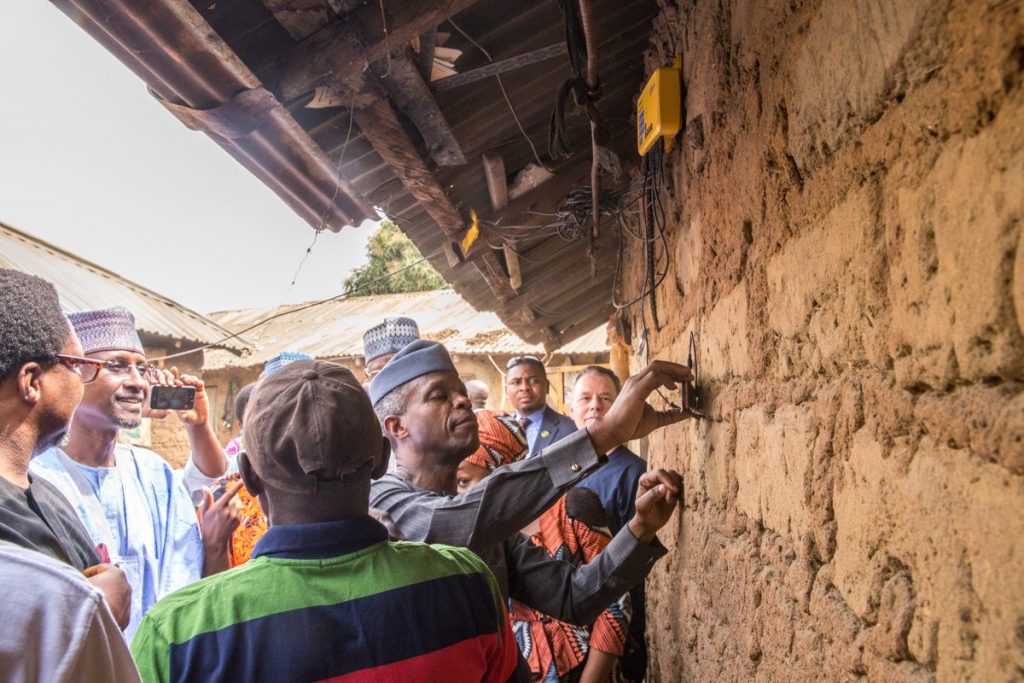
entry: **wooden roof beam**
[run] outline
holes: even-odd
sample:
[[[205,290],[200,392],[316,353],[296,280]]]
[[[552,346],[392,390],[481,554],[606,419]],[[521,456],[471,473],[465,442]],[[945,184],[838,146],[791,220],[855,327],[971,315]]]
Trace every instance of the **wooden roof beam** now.
[[[345,82],[349,76],[359,77],[367,65],[386,56],[391,49],[407,45],[415,38],[474,4],[477,0],[389,0],[383,5],[386,22],[382,22],[382,6],[376,2],[367,3],[354,9],[337,22],[331,23],[297,44],[281,61],[281,65],[273,76],[268,76],[264,82],[274,83],[275,92],[284,103],[312,92],[316,87],[330,83]]]
[[[384,161],[391,167],[410,193],[437,224],[445,235],[454,241],[460,239],[465,229],[465,221],[420,155],[387,98],[378,96],[358,99],[353,114],[356,123]],[[516,295],[508,281],[504,266],[493,249],[484,248],[470,261],[495,295],[495,307],[522,326],[531,328],[534,315],[527,309],[505,310],[500,304]],[[546,343],[554,343],[558,338],[553,331],[542,329],[541,333]]]
[[[264,6],[272,13],[279,24],[284,27],[295,40],[300,41],[313,34],[335,19],[335,13],[328,0],[263,0]]]
[[[410,49],[404,46],[392,50],[388,58],[376,61],[370,66],[380,83],[396,107],[410,119],[422,135],[432,159],[440,166],[454,166],[466,164],[466,158],[434,96],[412,58]]]
[[[527,66],[559,56],[567,53],[567,44],[563,42],[552,45],[509,58],[490,63],[481,67],[439,79],[432,83],[432,88],[439,92],[449,90],[512,70]]]
[[[553,177],[547,181],[508,203],[503,210],[495,211],[490,218],[494,221],[509,225],[530,224],[530,219],[535,218],[523,212],[530,211],[553,212],[570,191],[582,186],[589,185],[590,158],[579,155],[558,170]],[[527,220],[519,220],[520,215],[528,216]]]
[[[509,195],[504,159],[498,154],[491,152],[485,152],[482,156],[482,163],[488,188],[491,203],[493,211],[499,211],[508,205]],[[509,282],[512,289],[518,293],[522,285],[522,278],[518,252],[513,244],[506,243],[503,248],[506,266],[509,274]]]

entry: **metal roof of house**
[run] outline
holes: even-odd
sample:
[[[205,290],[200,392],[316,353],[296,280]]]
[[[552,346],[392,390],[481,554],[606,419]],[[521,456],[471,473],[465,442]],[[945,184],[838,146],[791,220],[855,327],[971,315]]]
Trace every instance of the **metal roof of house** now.
[[[86,260],[82,259],[43,241],[0,222],[0,267],[17,270],[37,276],[52,283],[56,288],[66,313],[122,306],[133,312],[139,331],[196,346],[210,344],[239,353],[248,349],[248,345],[242,340],[219,341],[232,334],[211,320],[173,301]]]
[[[314,227],[338,228],[367,215],[369,205],[382,208],[461,295],[476,309],[493,311],[522,338],[553,349],[605,322],[611,314],[617,249],[614,218],[604,217],[593,270],[586,239],[567,239],[546,225],[569,191],[589,184],[590,132],[587,118],[578,112],[567,117],[566,133],[575,155],[560,166],[545,156],[549,123],[558,90],[570,74],[562,15],[555,1],[461,0],[190,0],[148,0],[146,13],[137,12],[133,0],[53,0],[59,7],[139,75],[167,108],[192,129],[202,130],[274,190]],[[634,158],[632,111],[644,74],[644,52],[657,6],[656,0],[591,0],[602,93],[597,106],[613,147],[627,167]],[[515,118],[546,162],[558,171],[554,179],[510,203],[505,212],[493,209],[481,154],[499,155],[509,182],[535,158]],[[513,112],[494,78],[432,81],[414,68],[425,44],[438,39],[438,31],[450,34],[444,47],[462,51],[454,70],[463,75],[504,63],[502,77]],[[482,218],[485,233],[464,264],[453,258],[451,245],[465,233],[472,209]],[[505,236],[487,230],[487,222],[502,217],[501,226],[528,225],[503,251]],[[522,284],[515,283],[513,249],[518,256]],[[419,57],[408,48],[416,40],[422,49]],[[309,108],[314,99],[325,108]]]
[[[261,365],[281,351],[299,351],[317,358],[361,357],[363,353],[362,333],[389,316],[407,316],[416,320],[422,337],[443,342],[452,354],[481,355],[544,354],[543,347],[525,342],[508,329],[494,313],[476,311],[453,290],[441,290],[413,293],[364,296],[324,303],[290,314],[286,312],[304,307],[300,304],[273,309],[251,309],[211,313],[210,317],[228,329],[242,330],[274,314],[286,313],[246,334],[255,347],[253,353],[243,358],[234,357],[226,353],[208,353],[204,370]],[[605,326],[600,326],[556,351],[560,354],[603,354],[609,351]]]

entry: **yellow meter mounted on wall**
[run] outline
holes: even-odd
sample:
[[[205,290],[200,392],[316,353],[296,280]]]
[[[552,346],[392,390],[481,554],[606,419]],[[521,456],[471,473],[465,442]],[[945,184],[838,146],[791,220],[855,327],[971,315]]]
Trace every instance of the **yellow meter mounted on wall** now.
[[[681,128],[682,121],[681,68],[681,58],[677,56],[672,66],[659,68],[654,71],[640,95],[637,104],[637,135],[638,151],[641,156],[646,155],[660,138],[665,138],[665,148],[667,152],[671,146],[672,140]]]

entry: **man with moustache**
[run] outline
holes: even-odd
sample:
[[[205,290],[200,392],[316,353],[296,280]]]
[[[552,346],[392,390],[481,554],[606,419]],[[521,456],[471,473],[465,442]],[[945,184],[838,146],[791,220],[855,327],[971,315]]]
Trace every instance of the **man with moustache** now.
[[[124,570],[133,589],[131,619],[125,633],[130,639],[144,614],[158,599],[202,577],[228,568],[228,540],[237,520],[231,501],[238,486],[203,510],[203,534],[192,501],[180,478],[160,456],[144,448],[118,443],[118,429],[139,426],[151,382],[162,381],[158,371],[147,363],[132,314],[122,307],[74,314],[69,317],[87,358],[100,366],[93,381],[86,385],[83,398],[72,423],[69,442],[63,447],[52,447],[32,462],[33,473],[54,483],[71,503],[95,544],[101,545]],[[183,376],[181,382],[197,387],[196,408],[181,414],[196,460],[224,459],[223,452],[207,419],[208,401],[200,380]]]
[[[577,428],[573,421],[547,405],[547,397],[550,386],[543,361],[529,354],[510,358],[506,365],[506,397],[515,408],[514,417],[526,434],[529,446],[527,458],[533,457],[548,446],[573,433]]]

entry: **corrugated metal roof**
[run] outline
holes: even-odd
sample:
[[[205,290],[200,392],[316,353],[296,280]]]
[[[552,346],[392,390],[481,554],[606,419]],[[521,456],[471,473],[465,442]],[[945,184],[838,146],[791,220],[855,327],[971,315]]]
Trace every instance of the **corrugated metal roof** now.
[[[554,345],[583,335],[613,315],[612,292],[616,261],[615,221],[605,218],[593,275],[586,240],[567,241],[547,228],[517,243],[523,284],[513,296],[507,287],[503,252],[482,250],[487,260],[476,258],[475,264],[450,267],[444,249],[472,209],[485,221],[493,215],[480,155],[487,151],[502,156],[509,179],[533,160],[533,154],[514,118],[544,156],[551,113],[560,87],[572,75],[566,53],[501,74],[514,116],[493,77],[435,93],[435,101],[468,163],[440,168],[431,161],[427,142],[397,104],[399,122],[432,184],[416,173],[406,177],[427,200],[421,204],[401,179],[405,163],[386,161],[351,118],[349,108],[366,111],[353,94],[347,105],[308,109],[313,85],[300,79],[286,98],[280,84],[298,58],[318,78],[343,80],[356,68],[376,95],[387,75],[373,74],[368,59],[356,59],[362,46],[376,44],[373,60],[380,58],[380,25],[387,51],[404,46],[384,22],[399,16],[410,25],[410,13],[440,20],[453,8],[455,21],[473,40],[443,20],[437,30],[451,34],[444,46],[463,51],[455,66],[460,74],[489,62],[476,42],[497,62],[565,41],[565,26],[557,3],[549,1],[513,2],[502,0],[367,3],[320,0],[224,0],[217,2],[187,0],[190,17],[187,34],[165,43],[147,38],[153,31],[142,31],[130,54],[115,51],[125,63],[185,60],[188,73],[203,71],[201,58],[180,46],[207,36],[228,62],[242,64],[284,107],[309,138],[335,165],[342,161],[340,175],[356,193],[391,217],[454,288],[476,309],[494,311],[523,339]],[[659,9],[657,0],[591,0],[602,94],[597,105],[610,145],[627,165],[635,156],[632,115],[635,96],[643,85],[644,57],[652,21]],[[590,156],[589,123],[579,112],[567,116],[566,135],[576,158],[586,163]],[[114,20],[128,14],[145,30],[162,21],[157,15],[128,13],[117,0]],[[567,191],[547,193],[539,211],[552,213]],[[330,48],[341,49],[347,60],[325,65],[316,58]],[[259,178],[269,185],[291,178],[270,170]],[[310,29],[297,36],[286,17],[300,18]],[[109,11],[96,12],[103,25],[85,25],[88,31],[106,30]],[[107,6],[100,0],[59,0],[61,4]],[[161,0],[166,4],[184,11],[186,0]],[[438,200],[451,210],[438,210]]]
[[[543,346],[526,343],[506,327],[494,313],[476,311],[452,290],[441,290],[413,293],[355,297],[326,303],[277,318],[246,335],[255,348],[252,354],[244,358],[231,357],[228,353],[208,353],[203,369],[210,370],[231,366],[246,367],[262,364],[283,350],[303,352],[318,358],[362,357],[363,351],[362,334],[388,316],[407,316],[417,321],[422,337],[443,342],[451,353],[505,355],[528,353],[544,354]],[[301,308],[304,303],[273,309],[252,309],[211,313],[210,317],[227,329],[240,330],[270,316]],[[580,337],[556,352],[564,354],[601,354],[609,352],[605,327],[601,326]]]
[[[524,339],[541,343],[543,327],[565,341],[576,338],[608,320],[613,313],[612,290],[615,268],[615,236],[612,221],[606,221],[596,276],[591,277],[586,241],[569,242],[556,235],[520,241],[522,285],[515,300],[502,305],[474,267],[450,267],[443,249],[449,240],[423,207],[417,202],[363,136],[349,142],[342,170],[355,187],[396,222],[452,286],[476,309],[493,311]],[[484,219],[492,215],[486,180],[479,158],[487,151],[502,155],[510,178],[533,160],[533,154],[514,121],[494,77],[440,93],[436,98],[469,163],[461,166],[435,168],[435,175],[464,217],[472,207]],[[612,0],[594,1],[602,91],[597,107],[612,137],[611,144],[626,162],[635,151],[632,117],[634,97],[643,85],[643,60],[652,18],[658,13],[655,1],[639,0],[623,3]],[[481,0],[456,16],[456,22],[497,61],[565,40],[562,16],[555,2],[516,3],[505,0]],[[519,120],[541,154],[545,153],[550,118],[559,86],[572,75],[566,54],[503,74],[502,79]],[[345,109],[303,110],[295,107],[292,115],[336,161],[350,123]],[[452,33],[446,45],[464,51],[456,67],[461,73],[488,63],[483,54],[447,24],[440,29]],[[589,127],[585,115],[567,116],[567,136],[578,157],[590,157]],[[235,47],[259,60],[260,43],[249,33]],[[511,313],[527,307],[537,322],[526,326]],[[230,26],[224,25],[226,43],[236,42]],[[555,212],[554,202],[537,210]],[[542,279],[554,270],[561,276]],[[209,14],[218,14],[219,3]]]
[[[193,342],[195,346],[214,343],[219,347],[230,349],[238,354],[250,348],[243,340],[219,341],[232,333],[210,320],[173,301],[86,260],[79,258],[48,243],[0,222],[0,267],[16,270],[38,276],[54,284],[66,313],[122,306],[133,312],[139,331],[172,339]]]

